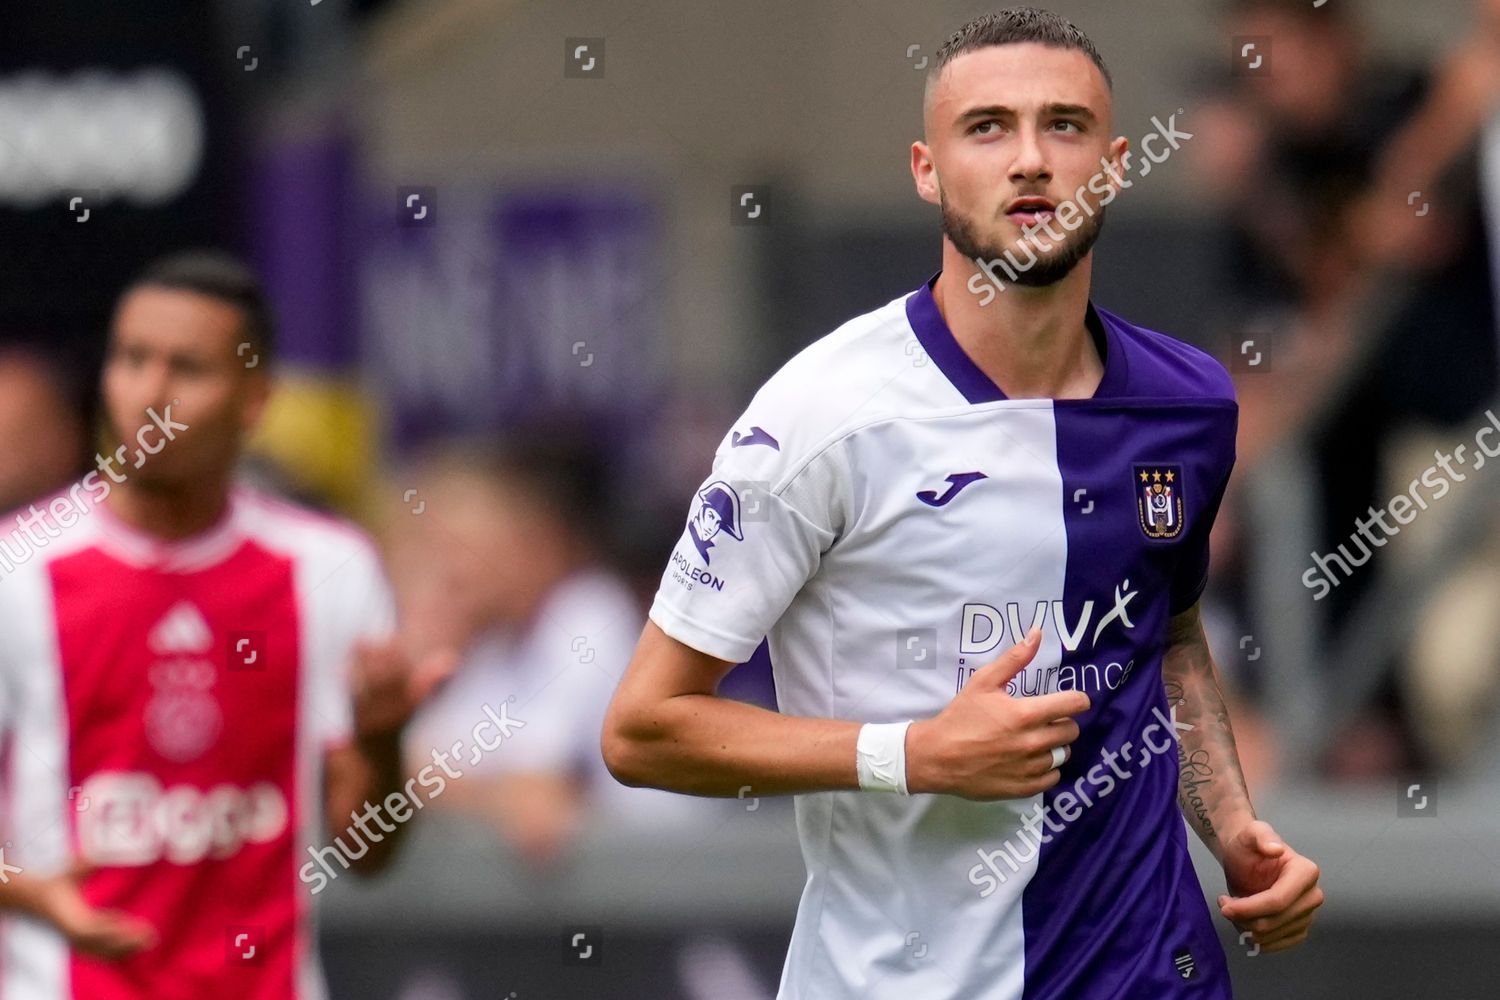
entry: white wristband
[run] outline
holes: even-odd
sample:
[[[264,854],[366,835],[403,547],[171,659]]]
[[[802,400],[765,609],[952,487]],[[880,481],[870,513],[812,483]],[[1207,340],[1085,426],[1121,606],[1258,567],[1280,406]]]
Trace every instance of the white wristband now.
[[[866,724],[861,727],[857,739],[857,768],[859,785],[862,790],[892,792],[908,796],[906,769],[905,744],[907,730],[911,721],[898,723]]]

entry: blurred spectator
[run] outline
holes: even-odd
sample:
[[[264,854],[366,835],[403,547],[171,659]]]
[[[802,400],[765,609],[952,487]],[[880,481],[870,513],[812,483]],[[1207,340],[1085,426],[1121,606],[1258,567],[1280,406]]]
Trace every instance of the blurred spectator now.
[[[1366,199],[1362,237],[1376,263],[1436,272],[1430,298],[1445,311],[1422,313],[1423,322],[1387,367],[1394,372],[1416,363],[1421,353],[1442,361],[1425,365],[1428,395],[1446,400],[1441,410],[1465,415],[1496,399],[1495,346],[1500,333],[1494,302],[1500,298],[1500,262],[1493,248],[1500,244],[1500,0],[1478,0],[1473,30],[1439,63],[1429,99],[1388,148],[1377,184]],[[1484,543],[1470,547],[1467,558],[1456,567],[1444,567],[1443,580],[1426,596],[1418,627],[1408,643],[1409,668],[1402,679],[1402,690],[1413,715],[1413,732],[1425,762],[1444,769],[1460,767],[1499,732],[1500,664],[1494,654],[1500,611],[1500,526],[1491,514]],[[1449,448],[1458,438],[1444,420],[1408,430],[1392,478],[1398,480],[1430,463],[1433,447]],[[1457,528],[1458,511],[1449,511],[1423,524],[1423,533],[1395,554],[1413,563],[1431,551],[1432,535]],[[1431,192],[1432,212],[1419,216],[1400,203],[1409,191]],[[1472,351],[1454,351],[1454,339],[1475,345]],[[1409,246],[1426,244],[1427,252],[1413,258]],[[1473,417],[1464,426],[1478,426],[1483,418]]]
[[[645,620],[626,583],[598,560],[599,478],[581,451],[533,442],[497,448],[457,447],[421,460],[391,493],[404,498],[386,522],[389,557],[401,612],[415,633],[436,647],[453,642],[466,653],[452,681],[414,721],[407,744],[408,759],[416,769],[432,762],[432,753],[464,739],[486,718],[485,706],[525,724],[494,752],[455,762],[462,773],[433,805],[457,807],[488,820],[514,849],[537,866],[558,861],[583,824],[674,823],[717,807],[707,802],[619,785],[604,770],[598,738],[610,694],[628,661]]]
[[[0,511],[18,508],[65,485],[79,470],[85,439],[83,424],[54,367],[40,356],[20,348],[9,348],[0,354],[0,437],[7,445],[0,453]]]
[[[1350,254],[1341,245],[1340,212],[1367,182],[1375,156],[1418,99],[1422,85],[1415,74],[1371,61],[1359,19],[1340,4],[1315,8],[1303,0],[1233,0],[1227,31],[1237,45],[1252,44],[1265,69],[1236,75],[1193,116],[1199,139],[1191,148],[1199,186],[1226,215],[1231,225],[1230,287],[1235,294],[1234,312],[1246,304],[1263,309],[1303,305],[1338,292],[1349,276]]]
[[[1406,293],[1380,340],[1370,371],[1326,436],[1331,449],[1357,435],[1380,441],[1376,502],[1395,494],[1432,463],[1436,450],[1447,450],[1473,433],[1500,386],[1494,250],[1500,229],[1500,205],[1483,203],[1484,173],[1497,169],[1494,152],[1482,144],[1484,129],[1500,109],[1500,2],[1479,0],[1474,29],[1439,61],[1423,102],[1383,150],[1371,183],[1350,211],[1351,244],[1359,249],[1364,267],[1381,283],[1404,279]],[[1413,759],[1401,763],[1449,768],[1469,757],[1493,710],[1500,669],[1483,623],[1500,615],[1495,586],[1500,573],[1500,549],[1491,544],[1473,547],[1463,565],[1442,567],[1443,580],[1426,595],[1412,635],[1394,643],[1403,659],[1398,682],[1387,690],[1387,699],[1400,705]],[[1461,528],[1462,507],[1452,503],[1435,507],[1390,546],[1386,569],[1417,570],[1441,537]]]
[[[1476,30],[1427,78],[1372,62],[1356,14],[1335,4],[1317,8],[1292,0],[1238,0],[1232,6],[1230,34],[1268,49],[1267,73],[1240,76],[1204,110],[1202,140],[1194,146],[1202,186],[1218,202],[1231,230],[1230,315],[1247,317],[1237,329],[1273,332],[1275,376],[1240,378],[1242,471],[1252,469],[1262,455],[1289,439],[1310,452],[1321,503],[1314,531],[1323,552],[1348,538],[1357,520],[1396,493],[1491,400],[1500,381],[1489,243],[1480,212],[1477,138],[1500,89],[1500,2],[1482,0]],[[1364,777],[1410,766],[1445,740],[1422,741],[1411,709],[1445,703],[1419,688],[1413,698],[1399,638],[1388,663],[1351,665],[1327,661],[1330,673],[1375,669],[1408,682],[1387,681],[1325,764],[1335,776]],[[1318,606],[1333,637],[1382,579],[1421,548],[1417,539],[1452,527],[1434,512]],[[1456,716],[1443,731],[1473,730]],[[1475,690],[1472,678],[1447,689]]]

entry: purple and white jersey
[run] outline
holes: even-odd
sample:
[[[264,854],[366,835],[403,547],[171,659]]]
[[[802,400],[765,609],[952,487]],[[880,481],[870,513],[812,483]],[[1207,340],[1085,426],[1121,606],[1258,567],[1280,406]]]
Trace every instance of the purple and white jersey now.
[[[782,712],[873,723],[936,715],[968,679],[1037,624],[1045,629],[1040,652],[1010,688],[1017,696],[1080,688],[1092,699],[1058,786],[1028,799],[974,802],[951,796],[844,792],[799,795],[795,811],[808,874],[779,991],[780,1000],[1156,1000],[1230,997],[1226,963],[1190,860],[1178,798],[1178,754],[1160,672],[1168,617],[1193,606],[1206,583],[1209,533],[1233,464],[1238,404],[1223,366],[1193,347],[1089,306],[1087,323],[1106,362],[1102,382],[1090,400],[1007,399],[960,348],[933,302],[933,278],[919,290],[845,324],[798,354],[765,384],[719,447],[711,473],[697,494],[649,615],[668,635],[724,661],[743,661],[766,635]]]

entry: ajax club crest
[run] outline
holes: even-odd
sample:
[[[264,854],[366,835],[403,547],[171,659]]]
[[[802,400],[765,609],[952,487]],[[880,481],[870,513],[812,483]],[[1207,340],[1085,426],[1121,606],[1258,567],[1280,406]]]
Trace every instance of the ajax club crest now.
[[[1140,525],[1147,537],[1154,539],[1168,539],[1177,537],[1182,532],[1184,511],[1182,474],[1180,465],[1134,465],[1134,474]]]

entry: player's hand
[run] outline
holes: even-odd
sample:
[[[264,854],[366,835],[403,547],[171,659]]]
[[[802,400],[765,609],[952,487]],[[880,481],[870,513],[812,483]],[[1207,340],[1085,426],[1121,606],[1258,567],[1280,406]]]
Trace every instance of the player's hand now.
[[[36,878],[32,889],[35,914],[50,923],[64,936],[75,951],[107,959],[119,959],[156,946],[158,937],[155,928],[145,920],[120,911],[96,908],[86,900],[81,890],[81,882],[90,869],[84,864],[60,875]]]
[[[387,737],[399,733],[416,709],[440,687],[452,673],[457,663],[457,654],[450,650],[439,650],[414,663],[403,651],[395,638],[382,642],[361,642],[356,645],[351,681],[354,709],[354,724],[356,736],[361,739]]]
[[[1239,828],[1224,842],[1223,863],[1230,895],[1219,896],[1221,914],[1245,931],[1249,931],[1263,952],[1275,952],[1295,947],[1306,939],[1316,911],[1324,901],[1324,892],[1318,884],[1320,872],[1317,865],[1282,842],[1268,823],[1256,819]]]
[[[979,800],[1029,797],[1055,785],[1061,778],[1052,748],[1066,748],[1079,736],[1079,727],[1072,717],[1089,709],[1089,697],[1080,691],[1064,691],[1032,697],[1011,697],[1005,685],[1033,659],[1040,646],[1042,631],[1035,627],[1025,638],[994,661],[975,671],[965,686],[937,717],[912,723],[906,735],[907,787],[911,793],[938,792]]]

